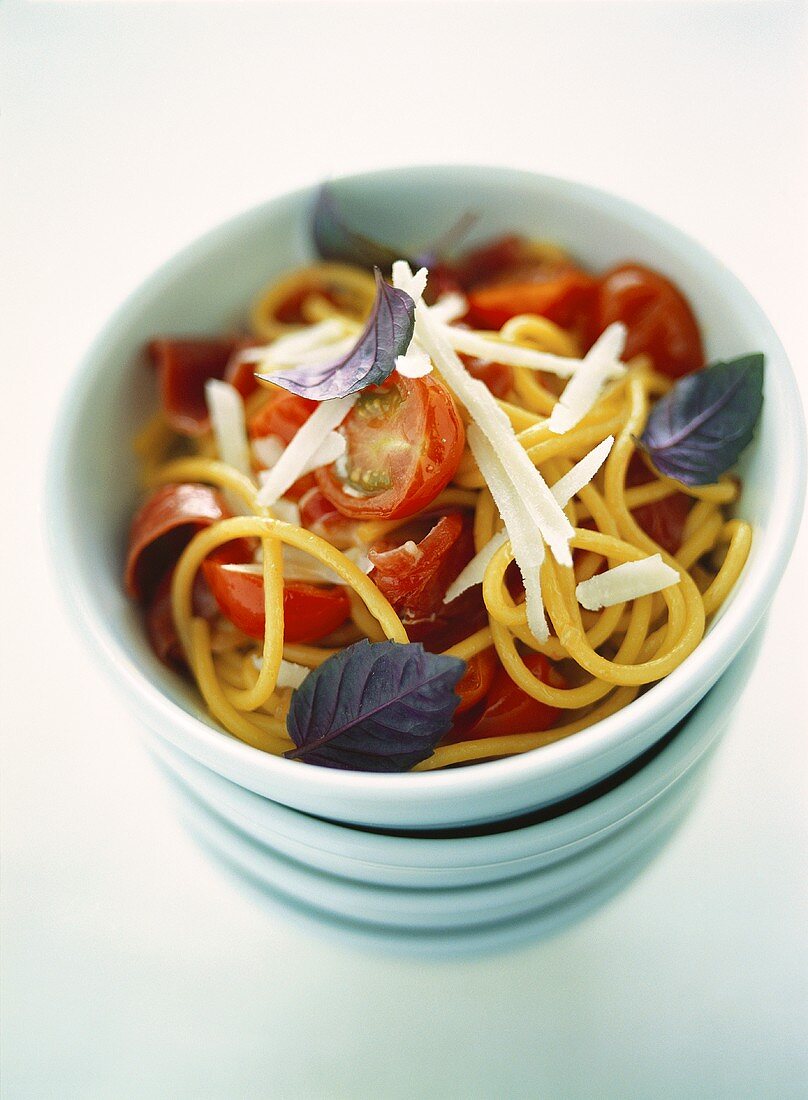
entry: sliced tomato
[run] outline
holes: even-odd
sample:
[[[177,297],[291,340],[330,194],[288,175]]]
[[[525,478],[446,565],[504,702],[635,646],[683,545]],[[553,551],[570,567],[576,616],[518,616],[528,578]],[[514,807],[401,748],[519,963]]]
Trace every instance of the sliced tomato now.
[[[646,534],[671,555],[675,554],[682,545],[685,525],[693,504],[693,499],[683,492],[678,491],[665,498],[639,507],[632,510],[633,518]],[[629,465],[625,484],[630,487],[645,484],[654,480],[654,475],[645,464],[639,453],[634,453]]]
[[[162,407],[169,425],[176,431],[189,435],[199,435],[209,429],[208,411],[205,395],[205,382],[211,378],[228,378],[245,397],[254,391],[257,385],[251,370],[239,369],[231,361],[235,353],[250,345],[252,341],[239,337],[217,338],[158,338],[148,343],[148,354],[158,373]]]
[[[525,261],[529,244],[524,237],[514,234],[507,234],[488,241],[466,252],[454,266],[455,276],[461,286],[468,289],[520,267]]]
[[[128,593],[135,599],[149,599],[165,574],[173,567],[186,545],[197,531],[232,514],[221,494],[207,485],[194,483],[173,483],[161,487],[150,496],[135,515],[131,523],[124,579]]]
[[[705,362],[702,342],[697,323],[689,303],[675,285],[659,273],[635,263],[626,263],[613,268],[601,277],[592,318],[590,337],[592,341],[611,323],[621,320],[628,328],[624,359],[643,353],[651,356],[656,370],[675,378],[702,368]]]
[[[547,318],[565,329],[582,330],[588,328],[595,299],[597,282],[585,272],[571,266],[537,265],[530,274],[511,281],[495,283],[477,288],[468,295],[469,309],[467,318],[470,323],[482,328],[499,329],[512,317],[523,314],[536,314]]]
[[[442,602],[449,585],[474,554],[473,522],[470,514],[454,512],[442,517],[421,517],[394,532],[390,539],[379,541],[369,552],[374,568],[370,576],[391,602],[402,620],[411,641],[421,642],[429,652],[440,652],[482,627],[487,621],[487,613],[482,598],[480,585],[473,587],[448,604]]]
[[[275,436],[288,445],[297,432],[308,419],[316,408],[318,403],[279,389],[248,421],[248,434],[251,439],[257,439],[269,436]],[[284,495],[293,501],[297,501],[316,484],[313,474],[309,473],[296,480]]]
[[[504,735],[544,731],[551,728],[560,717],[560,709],[549,706],[528,695],[517,686],[507,673],[502,665],[498,664],[479,719],[473,725],[462,722],[444,738],[444,743],[452,743],[461,740],[473,740]],[[567,688],[567,681],[547,657],[538,653],[530,653],[523,658],[533,675],[545,683],[557,688]]]
[[[297,432],[317,408],[318,403],[279,389],[248,421],[248,434],[251,439],[262,438],[275,435],[288,445]]]
[[[339,549],[346,549],[357,545],[355,534],[358,522],[343,516],[315,484],[299,497],[299,506],[302,525],[313,533],[325,539]]]
[[[508,365],[474,357],[461,355],[461,358],[470,374],[483,382],[495,397],[503,399],[509,394],[513,387],[514,381],[513,369]]]
[[[466,671],[456,686],[455,690],[460,697],[460,702],[455,712],[455,716],[470,710],[483,700],[490,688],[498,665],[496,653],[492,646],[469,658]]]
[[[308,643],[316,641],[335,630],[346,621],[350,613],[350,604],[345,590],[338,586],[323,587],[295,582],[286,582],[283,593],[284,639],[288,642]],[[204,575],[223,615],[250,637],[263,638],[265,626],[263,578],[258,574],[237,572],[227,568],[226,563],[208,558],[203,564]]]
[[[315,472],[318,487],[343,515],[353,518],[401,518],[413,515],[427,507],[453,477],[462,455],[465,439],[464,428],[451,395],[445,386],[433,375],[412,380],[396,374],[379,387],[372,387],[363,392],[339,430],[346,440],[347,453],[339,462]]]
[[[369,549],[368,556],[374,567],[370,574],[370,578],[395,609],[404,617],[414,619],[431,614],[438,609],[450,582],[463,567],[466,550],[460,544],[464,527],[463,517],[460,512],[453,512],[436,519],[432,517],[415,521],[396,531],[391,539],[377,543]]]

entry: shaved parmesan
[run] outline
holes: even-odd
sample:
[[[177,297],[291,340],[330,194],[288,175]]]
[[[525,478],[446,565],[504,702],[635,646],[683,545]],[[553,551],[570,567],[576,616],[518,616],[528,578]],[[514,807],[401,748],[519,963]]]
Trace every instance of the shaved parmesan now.
[[[328,319],[277,339],[270,345],[249,348],[239,353],[238,358],[243,362],[265,364],[269,366],[285,366],[297,362],[300,355],[331,345],[346,335],[344,322],[336,319]]]
[[[218,379],[209,379],[205,385],[205,394],[218,454],[221,461],[231,466],[252,479],[249,444],[247,434],[243,399],[234,386]]]
[[[320,448],[326,436],[335,430],[348,414],[358,397],[357,393],[349,396],[321,402],[313,413],[297,432],[274,467],[263,475],[262,484],[256,498],[257,504],[261,506],[272,506],[303,473]],[[326,464],[324,460],[319,460],[320,465]],[[309,470],[316,467],[308,466]]]
[[[510,480],[502,461],[480,428],[470,423],[467,434],[469,445],[505,524],[506,529],[525,587],[527,619],[531,631],[538,641],[546,641],[549,636],[541,592],[540,571],[545,555],[543,540],[519,493]]]
[[[433,317],[446,324],[450,324],[464,316],[468,311],[468,301],[462,294],[453,292],[443,295],[431,308]]]
[[[282,549],[283,569],[284,580],[316,584],[344,584],[344,580],[336,573],[314,556],[296,547],[284,545]]]
[[[422,296],[427,284],[428,273],[426,267],[421,267],[414,275],[407,261],[397,260],[392,264],[392,278],[393,284],[396,288],[405,292],[417,303]]]
[[[276,684],[276,688],[289,688],[296,689],[301,686],[311,670],[302,665],[282,659],[279,669]],[[253,665],[260,670],[263,665],[263,659],[256,653],[253,657]]]
[[[444,325],[444,335],[447,341],[455,351],[511,366],[546,372],[565,378],[573,377],[582,366],[584,360],[556,355],[486,336],[470,330]],[[609,370],[609,378],[619,376],[625,372],[621,365],[612,363]],[[436,307],[432,307],[433,314]]]
[[[278,436],[272,434],[252,440],[252,451],[257,461],[267,468],[272,468],[277,462],[285,449],[286,443]]]
[[[301,521],[300,510],[298,506],[295,502],[281,498],[272,506],[272,510],[277,519],[295,526],[301,526]]]
[[[679,582],[680,578],[677,571],[663,562],[660,553],[647,558],[622,564],[578,584],[576,588],[576,598],[584,608],[593,611],[652,594]]]
[[[414,338],[410,343],[405,355],[396,357],[396,371],[404,377],[413,378],[419,378],[431,373],[433,368],[429,356]]]
[[[592,480],[608,456],[614,443],[614,436],[609,436],[596,447],[582,458],[570,471],[551,486],[551,491],[561,508],[565,507],[574,496]]]
[[[450,603],[468,589],[483,582],[486,569],[497,551],[508,539],[507,531],[500,531],[493,536],[469,562],[450,585],[447,590],[443,600],[444,604]]]
[[[427,308],[421,302],[416,309],[416,334],[446,381],[493,446],[508,479],[534,523],[537,535],[543,537],[560,564],[571,565],[572,559],[569,544],[573,529],[542,477],[517,439],[510,421],[484,383],[472,377],[445,338],[444,333],[456,331],[434,321]]]
[[[595,404],[622,354],[625,344],[627,329],[622,323],[617,322],[607,327],[589,351],[565,388],[552,412],[548,422],[549,429],[556,434],[563,434],[579,423]]]
[[[362,547],[358,546],[349,548],[342,552],[346,557],[363,572],[367,574],[372,570],[373,565]]]

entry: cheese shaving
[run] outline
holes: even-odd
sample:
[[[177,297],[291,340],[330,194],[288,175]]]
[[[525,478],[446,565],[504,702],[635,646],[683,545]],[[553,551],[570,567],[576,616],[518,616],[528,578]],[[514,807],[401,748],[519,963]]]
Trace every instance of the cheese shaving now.
[[[549,418],[548,428],[556,434],[562,434],[570,430],[582,420],[598,400],[602,391],[619,360],[625,346],[627,328],[622,323],[616,322],[606,328],[591,348],[563,391]]]
[[[344,322],[337,319],[328,319],[276,339],[272,344],[247,348],[238,354],[239,361],[271,366],[285,366],[297,362],[300,356],[332,344],[346,335]]]
[[[660,553],[641,560],[627,562],[606,571],[578,584],[576,588],[576,598],[584,608],[594,611],[652,594],[679,582],[679,573],[662,561]]]
[[[572,378],[582,367],[585,360],[551,354],[465,329],[444,325],[444,336],[455,351],[502,364],[550,373],[562,378]],[[608,379],[622,376],[625,369],[620,363],[612,362],[607,369]]]
[[[428,355],[416,340],[412,339],[405,355],[396,357],[396,369],[398,373],[407,378],[417,378],[422,377],[432,372],[432,363]]]
[[[209,412],[219,459],[252,479],[249,443],[247,434],[243,399],[234,386],[218,379],[209,379],[205,385],[205,397]]]
[[[493,536],[467,564],[461,572],[449,586],[443,600],[444,605],[450,603],[468,589],[483,582],[486,569],[496,552],[508,539],[507,531],[500,531]]]
[[[543,540],[519,493],[509,478],[502,461],[480,428],[475,424],[470,424],[467,433],[468,442],[504,522],[509,540],[524,583],[528,624],[536,639],[541,642],[546,641],[549,636],[541,591],[540,572],[545,556]]]
[[[269,435],[252,440],[252,452],[257,461],[266,468],[272,468],[280,458],[286,446],[284,442],[278,435]]]
[[[537,534],[544,538],[559,564],[571,566],[572,560],[569,544],[573,529],[542,477],[519,442],[508,418],[486,386],[469,374],[456,353],[446,341],[444,333],[456,331],[434,321],[427,308],[420,302],[416,309],[416,335],[457,397],[466,407],[473,420],[487,436],[503,465],[507,477],[533,521]]]
[[[608,456],[614,443],[614,436],[609,436],[596,447],[588,453],[551,487],[551,491],[561,508],[565,507],[573,497],[592,480]]]
[[[256,498],[258,505],[271,507],[291,486],[301,476],[329,433],[333,432],[345,418],[358,398],[358,394],[351,395],[322,402],[297,432],[274,467],[263,475],[262,484]]]
[[[276,684],[277,688],[287,688],[296,689],[300,687],[309,674],[311,670],[302,665],[282,659],[279,667]],[[253,657],[253,664],[258,671],[262,668],[263,662],[260,656],[256,654]]]
[[[468,300],[460,293],[451,292],[444,295],[431,307],[433,317],[448,325],[464,316],[468,311]]]

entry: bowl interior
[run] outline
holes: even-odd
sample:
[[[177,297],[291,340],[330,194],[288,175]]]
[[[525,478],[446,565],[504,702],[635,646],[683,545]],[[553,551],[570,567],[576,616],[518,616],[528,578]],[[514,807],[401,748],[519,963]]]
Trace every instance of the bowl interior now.
[[[183,724],[185,744],[206,734],[183,717],[190,716],[217,733],[205,742],[208,752],[223,752],[240,766],[238,781],[262,789],[247,777],[309,772],[294,780],[313,792],[304,809],[313,809],[325,793],[338,787],[349,801],[365,793],[378,807],[404,791],[419,824],[419,807],[441,790],[478,797],[482,788],[507,786],[510,777],[544,774],[604,758],[575,779],[579,789],[632,757],[614,758],[614,745],[635,738],[635,755],[691,708],[739,650],[768,605],[793,540],[801,504],[803,473],[799,403],[784,352],[764,316],[740,284],[700,247],[651,215],[609,195],[569,182],[506,170],[455,167],[390,170],[337,182],[347,215],[368,233],[413,252],[426,247],[469,209],[480,215],[474,238],[514,230],[559,241],[595,271],[627,258],[649,263],[675,280],[696,307],[711,359],[759,349],[767,356],[766,399],[757,439],[743,461],[744,492],[739,512],[754,524],[756,536],[744,579],[712,626],[708,637],[683,666],[624,711],[589,731],[518,760],[502,761],[440,775],[379,777],[306,768],[266,757],[220,732],[200,704],[195,691],[161,665],[148,646],[138,612],[124,596],[121,580],[126,533],[139,494],[137,465],[129,441],[156,406],[155,379],[142,354],[145,343],[156,334],[212,334],[245,326],[249,305],[265,283],[286,270],[313,258],[306,228],[313,188],[272,201],[214,230],[166,264],[123,306],[94,344],[66,404],[52,452],[49,515],[56,562],[85,627],[154,729]],[[354,820],[393,825],[408,824],[399,815],[381,821],[376,810]],[[459,811],[435,823],[460,824],[470,819]]]

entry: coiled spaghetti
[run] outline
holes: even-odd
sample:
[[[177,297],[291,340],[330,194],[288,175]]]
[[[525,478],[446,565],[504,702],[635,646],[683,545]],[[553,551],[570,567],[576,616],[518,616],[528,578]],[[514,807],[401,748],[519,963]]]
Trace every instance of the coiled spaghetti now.
[[[557,380],[520,366],[513,370],[510,389],[499,401],[529,459],[551,484],[611,434],[616,440],[603,468],[564,508],[573,529],[574,567],[562,566],[548,553],[541,570],[541,586],[552,629],[549,639],[540,642],[528,627],[525,603],[509,589],[508,574],[514,555],[509,541],[500,546],[486,566],[482,587],[487,623],[445,650],[468,661],[492,647],[511,680],[528,696],[562,713],[551,729],[473,738],[443,745],[415,769],[421,771],[524,752],[573,734],[630,703],[642,689],[673,671],[701,642],[707,618],[721,606],[743,569],[752,539],[748,524],[727,514],[740,489],[732,478],[694,489],[650,473],[643,484],[629,484],[629,469],[652,403],[672,385],[646,355],[638,355],[574,428],[558,436],[546,423],[560,396]],[[284,725],[292,688],[277,686],[282,660],[315,669],[349,639],[408,641],[407,627],[371,578],[343,551],[310,530],[284,521],[256,503],[257,483],[243,471],[221,461],[210,430],[184,442],[185,456],[169,458],[173,436],[159,414],[135,442],[148,487],[201,482],[224,492],[242,514],[216,521],[195,534],[179,557],[171,583],[171,610],[185,659],[211,715],[232,735],[268,753],[279,754],[293,747]],[[305,325],[336,318],[353,332],[373,301],[374,283],[369,273],[342,264],[313,264],[278,281],[263,293],[252,311],[254,335],[269,342]],[[194,584],[203,562],[219,548],[242,538],[260,547],[265,629],[263,641],[254,640],[220,617],[209,621],[194,614]],[[333,573],[350,594],[350,623],[315,644],[284,641],[284,546],[293,548]],[[602,569],[656,554],[679,574],[679,583],[632,601],[589,613],[576,600],[576,585]],[[503,526],[496,505],[470,450],[466,448],[451,482],[424,512],[458,508],[473,512],[473,542],[479,552]],[[485,336],[505,344],[568,357],[581,354],[577,335],[540,315],[519,315]],[[682,493],[694,500],[676,553],[667,552],[636,520],[637,512]],[[357,537],[367,544],[392,536],[404,521],[367,519],[357,527]],[[564,670],[566,686],[555,686],[534,674],[526,661],[530,653],[540,653]],[[262,387],[247,402],[253,415],[271,398],[271,387]]]

